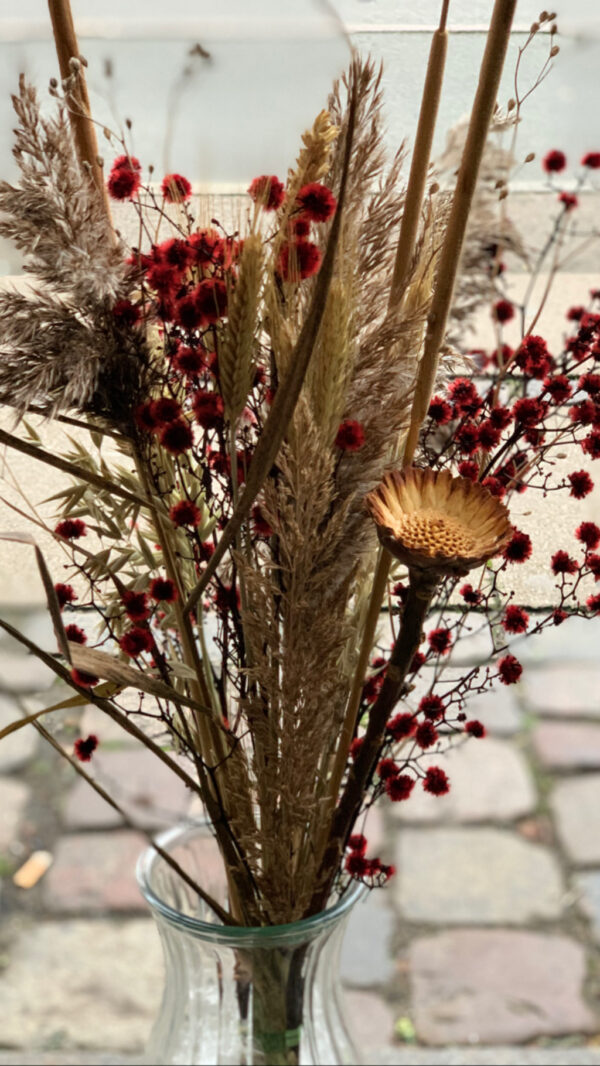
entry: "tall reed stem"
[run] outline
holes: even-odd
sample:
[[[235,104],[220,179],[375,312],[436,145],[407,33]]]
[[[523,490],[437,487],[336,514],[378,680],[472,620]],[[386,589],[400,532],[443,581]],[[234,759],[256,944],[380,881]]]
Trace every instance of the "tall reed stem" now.
[[[450,0],[443,0],[439,25],[432,38],[403,213],[401,223],[389,298],[388,314],[398,311],[403,299],[417,236],[430,161],[432,144],[440,101],[447,50],[446,22]],[[328,789],[325,819],[326,823],[336,803],[356,725],[362,690],[391,564],[391,557],[385,549],[381,549],[379,554],[347,711],[335,758]]]
[[[91,176],[103,199],[108,221],[111,222],[110,209],[104,179],[102,167],[98,162],[99,156],[95,127],[91,117],[90,102],[83,67],[80,67],[77,75],[78,95],[70,103],[69,114],[79,161],[90,168]],[[69,0],[48,0],[50,14],[61,76],[64,81],[73,74],[70,63],[71,59],[79,59],[79,48]]]

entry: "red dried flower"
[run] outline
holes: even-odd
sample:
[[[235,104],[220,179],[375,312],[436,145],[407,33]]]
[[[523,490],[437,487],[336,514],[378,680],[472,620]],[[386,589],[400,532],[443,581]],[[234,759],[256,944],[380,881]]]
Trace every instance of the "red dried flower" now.
[[[239,611],[241,604],[241,600],[239,590],[233,586],[221,585],[216,590],[214,599],[215,605],[218,611],[222,613],[235,610]]]
[[[524,609],[516,605],[510,604],[506,609],[502,621],[503,628],[508,632],[513,633],[522,633],[526,631],[529,623],[529,616]]]
[[[544,170],[548,173],[558,173],[564,170],[567,164],[567,159],[565,153],[560,150],[555,149],[550,151],[542,158],[542,165]]]
[[[179,272],[187,270],[192,263],[194,258],[194,250],[190,242],[184,239],[176,238],[171,238],[160,244],[154,251],[155,256],[158,262],[168,266]]]
[[[132,327],[140,320],[140,313],[139,308],[126,299],[120,299],[115,302],[112,309],[113,316],[117,325],[121,327]]]
[[[61,609],[68,604],[74,602],[77,598],[77,597],[72,586],[62,583],[58,583],[53,586],[58,600],[59,606]]]
[[[186,499],[179,501],[170,508],[169,512],[169,516],[174,525],[178,528],[183,526],[196,527],[202,522],[202,513],[195,503]]]
[[[175,354],[172,362],[175,369],[180,372],[192,376],[199,374],[205,365],[205,356],[203,351],[187,347],[181,347]]]
[[[579,203],[578,198],[575,194],[564,191],[560,193],[559,192],[558,201],[564,205],[565,211],[569,211],[577,207]]]
[[[107,188],[110,196],[118,201],[132,198],[139,188],[141,181],[141,164],[135,156],[120,156],[114,162],[107,180]]]
[[[448,401],[437,395],[431,399],[428,411],[429,417],[439,425],[447,424],[452,418],[452,408]]]
[[[86,762],[90,761],[93,753],[97,748],[99,742],[97,736],[90,734],[86,739],[80,738],[77,739],[74,744],[74,754],[79,761]]]
[[[86,525],[82,520],[77,518],[73,519],[68,518],[59,522],[56,526],[54,532],[67,540],[77,540],[86,534]]]
[[[507,428],[510,424],[512,420],[512,412],[506,407],[499,405],[491,408],[489,419],[490,422],[496,429],[501,431]]]
[[[596,580],[600,580],[600,555],[592,553],[587,555],[586,561],[586,565]]]
[[[353,452],[361,449],[365,442],[365,436],[363,427],[359,422],[352,420],[345,420],[340,425],[334,442],[336,447],[343,451]]]
[[[65,627],[65,632],[69,641],[83,645],[87,643],[87,637],[84,631],[80,627],[72,623]]]
[[[192,186],[187,178],[178,174],[170,174],[165,176],[161,185],[161,190],[164,197],[168,202],[175,203],[181,203],[190,197],[192,192]]]
[[[434,795],[439,796],[446,794],[450,791],[450,784],[446,774],[440,767],[430,767],[427,771],[423,783],[423,787],[425,791]]]
[[[552,612],[553,624],[557,626],[562,624],[566,620],[568,616],[567,612],[559,608],[557,608]]]
[[[584,452],[594,459],[600,458],[600,429],[594,429],[581,443],[581,447]]]
[[[174,602],[178,599],[178,592],[174,581],[169,578],[159,577],[152,580],[150,586],[150,595],[155,601]]]
[[[450,629],[439,627],[429,632],[427,639],[432,650],[439,654],[448,654],[452,643]]]
[[[348,848],[353,851],[359,854],[364,855],[366,851],[368,844],[366,837],[362,834],[352,834],[348,840]]]
[[[282,182],[274,175],[263,175],[253,179],[247,191],[251,199],[265,210],[277,210],[283,203],[285,196],[285,188]]]
[[[134,410],[134,420],[138,428],[146,432],[154,432],[158,427],[152,411],[152,402],[147,403],[139,404]]]
[[[148,604],[147,594],[145,592],[133,590],[126,590],[122,596],[122,602],[125,609],[125,612],[131,621],[138,622],[144,621],[150,616],[151,610]]]
[[[397,776],[388,778],[385,784],[385,791],[389,798],[394,802],[400,802],[408,799],[414,787],[415,780],[407,774],[398,774]]]
[[[91,688],[98,684],[100,679],[97,676],[90,673],[73,668],[70,673],[71,678],[73,682],[82,688]]]
[[[151,651],[153,647],[153,640],[152,635],[149,629],[138,627],[134,627],[123,634],[119,641],[119,645],[124,652],[129,656],[133,658],[138,657],[142,653]]]
[[[459,463],[457,467],[458,473],[463,477],[467,478],[472,481],[477,481],[479,474],[479,466],[477,462],[469,460],[464,460]]]
[[[167,425],[172,423],[181,417],[181,406],[177,400],[167,396],[163,396],[151,402],[150,407],[150,415],[156,425]]]
[[[465,723],[464,729],[466,733],[476,738],[484,738],[486,735],[486,729],[480,721],[476,720],[471,720]]]
[[[492,311],[492,316],[497,322],[502,323],[508,322],[514,318],[515,313],[513,304],[509,301],[505,299],[500,299],[493,304]]]
[[[377,772],[380,778],[385,781],[398,775],[398,768],[393,758],[384,758],[379,763],[377,767]]]
[[[573,472],[567,476],[571,486],[570,495],[577,499],[581,499],[588,495],[593,490],[594,484],[589,474],[583,470]]]
[[[434,720],[442,718],[445,712],[445,704],[439,695],[429,695],[421,698],[418,709],[427,719]]]
[[[328,221],[334,213],[337,205],[336,199],[329,188],[320,182],[313,182],[302,186],[297,195],[296,202],[301,209],[303,215],[307,217],[310,221],[319,223]]]
[[[193,395],[192,402],[192,408],[196,421],[205,429],[213,429],[219,426],[223,418],[224,412],[224,404],[221,396],[214,391],[200,390]]]
[[[353,851],[345,858],[345,868],[348,873],[357,878],[363,878],[368,873],[370,864],[363,854]]]
[[[566,574],[573,574],[577,572],[578,566],[576,560],[569,556],[567,552],[563,550],[559,550],[551,557],[551,566],[552,570],[555,575]]]
[[[595,613],[600,613],[600,594],[595,594],[589,596],[586,602],[587,607]]]
[[[544,388],[551,398],[551,402],[558,404],[563,403],[572,396],[572,388],[566,375],[562,374],[551,377],[545,377],[543,381]]]
[[[468,455],[471,455],[478,450],[480,442],[480,432],[479,427],[474,423],[469,421],[461,425],[455,434],[455,441],[460,449]]]
[[[489,451],[497,446],[500,440],[501,435],[501,431],[495,427],[490,419],[482,421],[479,427],[479,446],[485,451]]]
[[[600,169],[600,152],[595,151],[593,152],[589,152],[584,155],[581,160],[581,165],[590,169]]]
[[[438,734],[432,722],[427,720],[418,725],[415,734],[415,738],[416,742],[421,748],[425,749],[433,745],[438,738]]]
[[[178,300],[172,316],[177,323],[184,329],[190,332],[199,328],[202,320],[202,314],[197,304],[194,294],[187,294]],[[165,315],[164,318],[169,318],[171,315]]]
[[[582,317],[585,312],[585,307],[581,305],[577,306],[574,306],[568,309],[566,313],[567,320],[574,321],[579,321]]]
[[[586,392],[593,398],[597,398],[600,393],[600,375],[588,372],[580,376],[578,383],[578,388]]]
[[[413,673],[419,670],[426,661],[426,656],[421,652],[417,651],[414,655],[408,670],[409,673]]]
[[[512,410],[517,423],[522,426],[534,428],[538,423],[542,421],[547,413],[548,405],[536,397],[523,397],[515,401]]]
[[[281,250],[278,263],[278,270],[284,280],[290,282],[296,282],[310,277],[317,273],[320,267],[322,257],[318,246],[311,242],[303,240],[284,244]]]
[[[215,323],[227,313],[227,287],[224,281],[216,279],[207,279],[200,282],[196,287],[193,293],[195,304],[200,316],[200,325],[204,327]]]
[[[457,414],[475,414],[482,408],[482,401],[473,382],[465,378],[458,377],[448,385],[448,394],[451,399]]]
[[[482,484],[493,495],[500,499],[502,499],[506,494],[506,487],[498,478],[489,475],[483,479]]]
[[[542,380],[550,372],[554,364],[554,360],[548,351],[545,339],[537,335],[527,335],[521,343],[515,355],[515,362],[517,366],[534,379]]]
[[[499,661],[498,665],[500,681],[505,685],[514,684],[520,679],[523,669],[521,663],[512,655],[508,655]]]
[[[576,528],[576,537],[585,545],[587,549],[592,550],[596,548],[600,542],[600,528],[593,521],[584,521]]]
[[[190,235],[188,242],[192,250],[193,260],[197,266],[206,266],[219,261],[222,250],[222,241],[217,231],[213,229],[203,229]]]
[[[176,455],[181,453],[192,447],[194,441],[192,429],[188,423],[182,419],[173,422],[164,427],[160,435],[160,442],[163,447],[172,454]]]
[[[480,604],[483,598],[482,592],[473,588],[472,584],[468,583],[461,587],[459,591],[466,603],[472,606],[476,606]]]
[[[409,713],[399,713],[387,723],[387,729],[394,741],[399,741],[410,736],[414,733],[416,726],[415,717]]]
[[[529,535],[515,528],[511,539],[504,550],[503,555],[507,561],[515,563],[522,563],[529,559],[532,553],[532,543]]]

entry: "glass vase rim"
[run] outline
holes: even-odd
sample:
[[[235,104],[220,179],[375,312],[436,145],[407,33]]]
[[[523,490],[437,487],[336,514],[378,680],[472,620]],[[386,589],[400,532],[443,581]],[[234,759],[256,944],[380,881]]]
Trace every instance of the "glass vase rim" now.
[[[219,923],[215,915],[215,921],[207,921],[185,914],[165,902],[155,891],[151,883],[152,873],[157,863],[165,861],[151,843],[140,855],[136,867],[136,878],[142,895],[153,911],[171,925],[196,937],[217,944],[233,946],[257,946],[295,944],[314,938],[330,926],[337,925],[349,912],[356,902],[364,898],[370,889],[361,882],[354,879],[337,901],[315,915],[289,923],[267,926],[228,926]],[[210,827],[207,821],[203,820],[181,826],[172,827],[155,836],[156,842],[164,851]]]

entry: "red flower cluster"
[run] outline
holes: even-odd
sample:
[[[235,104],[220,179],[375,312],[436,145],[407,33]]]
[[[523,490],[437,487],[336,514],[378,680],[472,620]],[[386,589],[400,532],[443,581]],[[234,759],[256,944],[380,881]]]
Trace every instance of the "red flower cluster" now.
[[[114,160],[107,182],[107,188],[110,196],[116,200],[122,200],[131,199],[137,192],[141,183],[141,164],[135,156],[123,155]]]
[[[72,586],[64,583],[58,583],[53,586],[58,600],[59,606],[61,609],[67,605],[74,602],[77,598],[77,597]]]
[[[320,223],[328,221],[335,212],[337,202],[330,189],[326,186],[318,182],[312,182],[301,187],[296,198],[296,202],[301,211],[301,216],[312,222]]]
[[[284,281],[295,283],[315,275],[320,268],[322,256],[320,250],[316,244],[305,240],[299,240],[285,243],[281,250],[278,262],[278,271]]]
[[[159,602],[175,602],[178,598],[178,592],[174,581],[169,578],[159,577],[152,580],[150,584],[150,596],[155,600]]]
[[[450,790],[450,782],[444,770],[438,767],[430,767],[427,771],[423,783],[423,787],[425,791],[436,796],[441,796],[447,794]]]
[[[86,535],[87,529],[84,521],[76,518],[74,519],[67,518],[59,522],[56,526],[54,532],[65,539],[70,540],[76,540]]]
[[[161,190],[164,198],[169,202],[176,203],[180,203],[186,200],[191,196],[192,190],[191,184],[187,178],[178,174],[170,174],[164,177],[161,187]]]
[[[202,522],[202,512],[193,501],[184,499],[175,504],[170,508],[169,515],[170,519],[177,528],[185,526],[195,528]]]
[[[253,179],[247,191],[252,200],[265,210],[271,211],[276,210],[281,206],[285,198],[285,188],[282,182],[274,175],[263,175]]]
[[[99,742],[97,736],[90,734],[86,739],[80,738],[77,739],[74,744],[74,754],[79,761],[88,762],[91,760],[92,755],[97,748]]]
[[[561,150],[555,149],[550,151],[542,158],[542,166],[547,173],[557,173],[561,172],[566,168],[567,162],[566,155]]]
[[[154,646],[154,642],[150,630],[146,628],[134,627],[123,634],[119,641],[119,645],[124,652],[131,658],[136,658],[144,652],[150,652]]]
[[[150,616],[151,612],[146,593],[141,591],[128,590],[123,593],[122,600],[126,613],[130,620],[136,622],[143,622]]]
[[[448,654],[451,646],[452,640],[450,631],[447,628],[439,627],[429,632],[427,638],[428,642],[433,651],[440,655]]]
[[[343,451],[353,452],[361,449],[365,442],[365,436],[363,427],[359,422],[351,420],[346,420],[340,424],[335,440],[335,446]]]

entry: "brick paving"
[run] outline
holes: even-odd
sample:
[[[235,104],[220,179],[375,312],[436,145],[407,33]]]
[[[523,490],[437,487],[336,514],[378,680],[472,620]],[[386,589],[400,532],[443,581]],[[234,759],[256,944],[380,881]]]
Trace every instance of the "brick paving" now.
[[[523,684],[471,703],[470,714],[485,719],[490,736],[456,748],[446,757],[453,791],[444,799],[422,796],[372,812],[367,834],[376,848],[399,867],[395,883],[356,906],[340,957],[349,1015],[365,1061],[440,1066],[455,1063],[600,1063],[600,665],[597,654],[600,624],[577,622],[538,638],[533,651],[515,649],[527,663]],[[113,812],[49,751],[29,727],[0,749],[0,1064],[133,1064],[140,1054],[160,997],[162,962],[158,936],[135,885],[134,866],[144,836],[120,825]],[[92,765],[104,785],[120,780],[120,798],[140,828],[154,829],[194,813],[187,792],[130,739],[122,737],[95,709],[62,712],[51,721],[67,743],[82,728],[99,734],[102,743]],[[11,717],[19,699],[31,707],[54,703],[59,692],[22,652],[0,640],[0,727]],[[28,892],[14,888],[10,875],[36,848],[51,850],[54,862],[40,883]],[[38,640],[50,631],[42,613],[32,611],[25,621]],[[482,637],[461,653],[475,663],[486,653]]]

